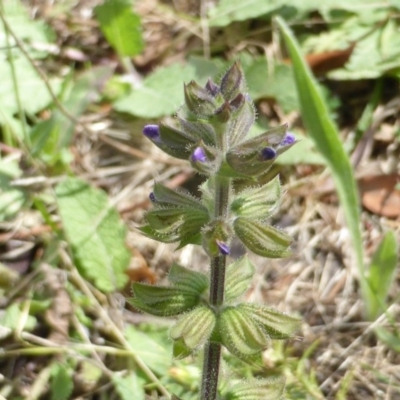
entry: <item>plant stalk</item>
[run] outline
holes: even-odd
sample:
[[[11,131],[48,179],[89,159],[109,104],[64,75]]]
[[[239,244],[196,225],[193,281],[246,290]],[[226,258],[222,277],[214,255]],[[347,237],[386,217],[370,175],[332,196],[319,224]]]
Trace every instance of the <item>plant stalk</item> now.
[[[215,400],[217,397],[217,392],[218,386],[220,365],[221,345],[218,343],[210,341],[205,345],[200,400]],[[217,314],[224,301],[226,262],[226,256],[222,254],[211,258],[210,285],[209,303],[215,310]],[[215,206],[214,219],[223,219],[227,217],[228,212],[230,188],[231,183],[229,178],[224,178],[216,177],[215,186]]]

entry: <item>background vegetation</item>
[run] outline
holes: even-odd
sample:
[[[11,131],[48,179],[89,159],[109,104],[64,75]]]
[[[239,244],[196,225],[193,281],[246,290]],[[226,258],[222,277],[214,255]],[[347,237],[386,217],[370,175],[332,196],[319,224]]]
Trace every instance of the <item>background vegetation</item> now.
[[[253,256],[259,275],[246,297],[304,318],[298,341],[275,343],[264,353],[265,370],[256,370],[226,356],[239,377],[281,373],[287,377],[287,399],[400,399],[399,253],[400,225],[400,88],[400,4],[399,0],[308,1],[223,0],[219,2],[180,0],[80,0],[34,1],[2,0],[0,17],[0,284],[0,399],[156,399],[173,391],[185,400],[197,398],[200,366],[191,359],[171,362],[172,347],[165,322],[136,312],[124,304],[132,281],[163,282],[173,260],[205,270],[206,256],[189,246],[181,250],[146,239],[135,229],[142,223],[154,179],[170,187],[196,187],[198,183],[186,162],[172,160],[141,137],[142,126],[172,117],[183,101],[183,83],[192,79],[205,83],[208,77],[218,79],[233,60],[240,59],[247,77],[249,94],[257,105],[258,118],[254,133],[286,122],[301,142],[282,156],[272,174],[280,174],[286,195],[280,212],[273,222],[295,237],[293,258],[269,261]],[[237,245],[233,252],[239,256],[242,250]]]

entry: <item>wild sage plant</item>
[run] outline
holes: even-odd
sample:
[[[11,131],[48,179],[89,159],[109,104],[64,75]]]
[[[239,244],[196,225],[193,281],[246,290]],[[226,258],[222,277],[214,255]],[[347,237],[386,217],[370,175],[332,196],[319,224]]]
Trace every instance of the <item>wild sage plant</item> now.
[[[137,309],[158,316],[179,316],[169,333],[174,342],[174,357],[180,359],[203,350],[204,356],[200,400],[231,399],[240,400],[277,399],[281,397],[284,384],[282,380],[264,379],[219,383],[221,353],[223,347],[243,361],[253,363],[260,361],[262,351],[269,345],[271,339],[289,339],[298,328],[299,320],[263,305],[239,302],[238,298],[246,291],[251,283],[255,270],[246,256],[228,263],[232,239],[235,235],[249,251],[268,258],[280,258],[290,254],[291,238],[284,232],[268,224],[268,219],[279,207],[281,192],[278,176],[262,186],[257,184],[257,178],[268,170],[279,155],[296,143],[293,135],[287,132],[287,126],[278,127],[252,138],[247,135],[255,120],[254,107],[246,91],[246,82],[240,66],[236,61],[217,85],[209,79],[204,88],[193,81],[184,86],[185,103],[178,113],[176,128],[162,124],[145,126],[143,132],[156,146],[175,158],[189,160],[193,168],[208,179],[200,187],[201,199],[183,191],[170,189],[156,182],[150,197],[154,208],[146,213],[147,224],[140,229],[146,236],[165,243],[179,242],[179,248],[189,244],[201,245],[210,258],[209,274],[204,274],[173,263],[169,273],[170,286],[153,286],[140,283],[133,283],[134,297],[130,301]],[[240,181],[248,184],[246,190],[234,191],[233,182]]]

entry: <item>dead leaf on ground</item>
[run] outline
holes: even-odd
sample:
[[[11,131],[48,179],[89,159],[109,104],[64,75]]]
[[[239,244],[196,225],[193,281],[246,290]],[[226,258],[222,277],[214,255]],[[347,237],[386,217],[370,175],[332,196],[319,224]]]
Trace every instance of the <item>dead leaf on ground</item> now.
[[[400,190],[396,190],[396,185],[400,180],[400,176],[393,174],[391,175],[385,175],[369,176],[359,179],[359,186],[362,198],[362,203],[365,208],[374,213],[389,218],[396,218],[400,216]]]

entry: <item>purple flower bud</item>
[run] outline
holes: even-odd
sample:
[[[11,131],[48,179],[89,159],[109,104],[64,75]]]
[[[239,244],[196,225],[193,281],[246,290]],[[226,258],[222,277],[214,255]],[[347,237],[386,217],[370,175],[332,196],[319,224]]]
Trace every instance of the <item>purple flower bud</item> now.
[[[205,88],[211,95],[215,97],[220,91],[218,86],[210,79],[206,82]]]
[[[148,138],[152,140],[156,141],[160,139],[160,130],[158,125],[146,125],[143,129],[143,134]]]
[[[285,136],[282,141],[281,140],[280,146],[284,146],[289,145],[295,142],[295,140],[296,140],[294,136],[291,132],[287,132]]]
[[[266,161],[274,159],[276,156],[276,152],[273,148],[269,147],[266,147],[261,150],[261,152],[262,158]]]
[[[221,241],[217,240],[216,242],[220,252],[223,255],[229,255],[230,253],[230,247],[225,243]]]
[[[204,149],[200,147],[196,147],[191,156],[193,162],[206,162],[207,160],[207,158]]]
[[[156,198],[153,192],[152,191],[149,195],[149,198],[151,202],[156,202]]]

